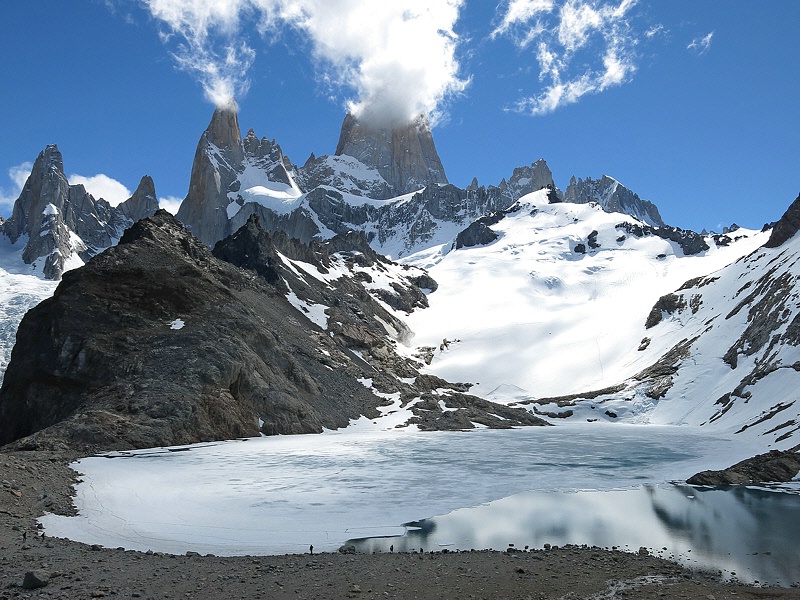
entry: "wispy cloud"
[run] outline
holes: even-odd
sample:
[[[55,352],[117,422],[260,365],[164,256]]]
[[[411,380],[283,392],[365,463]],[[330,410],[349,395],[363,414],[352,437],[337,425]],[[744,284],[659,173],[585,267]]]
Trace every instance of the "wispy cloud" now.
[[[460,77],[456,51],[459,41],[453,29],[465,0],[296,0],[142,0],[151,14],[164,28],[161,39],[174,48],[173,55],[179,67],[195,75],[203,86],[206,96],[217,105],[223,105],[246,93],[249,83],[248,74],[256,58],[252,33],[260,32],[262,44],[272,42],[288,29],[298,32],[309,40],[321,81],[349,96],[348,108],[362,117],[389,121],[410,119],[421,113],[437,116],[447,98],[464,90],[469,81]]]
[[[10,217],[14,203],[19,196],[25,183],[31,172],[33,165],[31,162],[25,162],[18,165],[10,167],[7,172],[10,181],[10,185],[0,186],[0,215]]]
[[[690,44],[687,45],[687,49],[694,51],[698,54],[701,55],[705,54],[710,48],[714,34],[714,31],[713,31],[704,36],[698,37],[692,40]]]
[[[644,34],[646,38],[651,39],[657,36],[662,35],[668,35],[668,31],[663,24],[658,24],[649,28]]]
[[[73,174],[68,177],[68,182],[72,185],[82,184],[89,193],[96,198],[104,198],[110,205],[115,206],[131,197],[132,193],[128,188],[118,181],[104,174],[99,174],[91,176],[85,176]]]
[[[226,105],[237,95],[245,95],[249,86],[248,73],[256,54],[245,42],[238,39],[241,14],[248,12],[249,4],[248,0],[142,0],[152,16],[167,28],[160,32],[162,41],[167,45],[176,44],[172,54],[178,66],[196,77],[203,87],[206,97],[217,106]]]
[[[588,0],[511,0],[504,8],[499,26],[492,33],[493,38],[503,35],[511,37],[520,49],[531,51],[538,64],[539,80],[544,87],[540,92],[521,98],[511,107],[516,111],[537,115],[548,114],[566,105],[577,102],[585,95],[598,93],[629,81],[637,68],[635,48],[639,38],[629,21],[638,0],[622,0],[618,2],[600,2]]]

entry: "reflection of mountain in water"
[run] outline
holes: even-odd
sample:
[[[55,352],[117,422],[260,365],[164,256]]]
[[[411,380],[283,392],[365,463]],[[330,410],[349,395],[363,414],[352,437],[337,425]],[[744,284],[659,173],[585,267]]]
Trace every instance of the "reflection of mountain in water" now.
[[[800,494],[742,487],[727,489],[694,488],[685,484],[610,491],[588,491],[572,493],[544,492],[526,492],[473,508],[461,509],[445,515],[406,524],[409,528],[404,536],[350,540],[362,552],[388,551],[391,545],[395,551],[465,550],[489,548],[503,550],[513,544],[516,548],[571,544],[637,549],[644,546],[665,557],[672,557],[687,566],[718,570],[744,581],[787,585],[800,582],[800,549],[795,542],[800,536]]]

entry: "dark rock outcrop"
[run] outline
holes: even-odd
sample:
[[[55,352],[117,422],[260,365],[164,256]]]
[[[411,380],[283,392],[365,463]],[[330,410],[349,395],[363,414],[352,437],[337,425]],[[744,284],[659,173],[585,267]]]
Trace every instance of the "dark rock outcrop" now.
[[[448,183],[444,168],[436,150],[431,131],[427,118],[423,115],[411,122],[392,127],[375,126],[363,121],[348,113],[344,120],[335,154],[351,156],[371,168],[376,169],[390,187],[393,195],[399,195],[418,190],[431,184],[444,184]]]
[[[486,245],[492,243],[500,236],[479,220],[472,223],[469,227],[458,234],[455,244],[456,250],[465,247],[470,247]]]
[[[793,451],[782,451],[774,450],[742,461],[726,469],[717,471],[709,470],[698,473],[688,479],[687,483],[693,485],[700,485],[719,486],[735,484],[747,484],[777,482],[789,482],[800,473],[800,454]]]
[[[784,214],[773,227],[770,237],[764,246],[768,248],[775,248],[780,246],[789,239],[793,237],[800,229],[800,194],[792,203]]]
[[[347,356],[328,336],[308,322],[300,323],[297,311],[277,289],[252,274],[217,259],[164,210],[138,223],[125,232],[120,243],[81,268],[67,273],[53,296],[29,312],[20,325],[18,338],[0,393],[0,443],[7,443],[38,432],[27,445],[45,444],[49,440],[69,440],[70,445],[104,449],[159,446],[266,434],[319,432],[324,427],[340,427],[362,414],[372,415],[379,400],[355,380],[364,374],[363,368]]]
[[[628,222],[624,222],[616,226],[617,229],[621,229],[632,235],[639,237],[643,237],[649,235],[654,235],[663,239],[677,243],[686,256],[695,255],[710,249],[702,235],[692,231],[669,226],[651,227]]]
[[[683,295],[678,295],[671,293],[659,298],[651,310],[645,324],[645,329],[650,329],[662,321],[664,312],[670,315],[685,309],[687,305]]]

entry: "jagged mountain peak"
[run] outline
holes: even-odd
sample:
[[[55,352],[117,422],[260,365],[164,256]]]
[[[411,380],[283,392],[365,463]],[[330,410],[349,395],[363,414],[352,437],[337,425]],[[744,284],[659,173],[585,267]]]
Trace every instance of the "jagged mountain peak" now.
[[[18,198],[15,202],[11,218],[2,224],[2,231],[14,244],[23,238],[25,245],[22,254],[23,262],[48,279],[59,279],[65,270],[80,265],[89,258],[115,243],[126,226],[132,222],[155,211],[158,207],[152,178],[144,178],[135,194],[117,209],[101,198],[95,199],[82,184],[70,185],[64,172],[63,157],[57,146],[53,144],[47,146],[38,156]]]
[[[545,188],[553,189],[560,200],[563,196],[562,192],[556,188],[552,173],[544,158],[540,158],[532,163],[530,166],[523,166],[515,168],[509,180],[503,179],[499,185],[501,191],[508,194],[515,200],[530,193]]]
[[[153,214],[159,209],[159,205],[153,180],[150,176],[146,175],[141,178],[139,185],[131,197],[117,206],[117,210],[133,223]]]
[[[189,190],[176,215],[203,243],[210,247],[234,231],[261,205],[284,212],[294,207],[297,199],[302,193],[294,181],[295,167],[283,154],[279,144],[266,138],[259,139],[253,130],[249,130],[243,141],[241,137],[235,105],[215,109],[210,123],[198,142],[192,167]],[[238,214],[246,204],[249,208],[243,215]]]
[[[223,107],[217,107],[214,112],[211,120],[205,132],[205,139],[220,149],[229,151],[233,154],[232,159],[237,160],[242,160],[244,154],[243,150],[241,133],[238,121],[238,113],[236,104],[232,103]]]
[[[376,126],[360,120],[349,112],[344,119],[335,155],[352,156],[369,167],[376,169],[391,187],[394,194],[399,195],[418,190],[430,184],[444,184],[448,183],[444,168],[437,152],[427,117],[423,114],[407,124],[391,127]]]
[[[656,205],[641,198],[614,178],[604,175],[598,181],[588,177],[584,179],[572,177],[564,195],[564,202],[581,204],[596,202],[606,210],[610,212],[619,212],[631,215],[652,226],[661,226],[665,225]]]
[[[56,144],[51,144],[46,146],[44,150],[40,152],[39,156],[34,166],[38,164],[46,168],[53,169],[60,173],[64,173],[63,160],[63,156]]]

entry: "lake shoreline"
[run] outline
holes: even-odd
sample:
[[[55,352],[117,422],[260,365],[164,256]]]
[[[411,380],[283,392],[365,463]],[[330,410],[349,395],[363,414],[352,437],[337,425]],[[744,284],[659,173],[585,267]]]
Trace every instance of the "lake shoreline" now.
[[[42,589],[53,598],[85,598],[113,596],[121,598],[354,598],[385,597],[408,598],[558,598],[570,593],[575,597],[624,595],[628,598],[675,597],[754,598],[800,598],[800,588],[765,588],[721,581],[714,575],[684,568],[675,563],[650,555],[573,546],[524,552],[475,551],[420,553],[358,554],[338,553],[227,557],[190,555],[183,556],[108,549],[41,535],[36,519],[48,511],[67,515],[76,513],[71,499],[77,474],[67,466],[78,457],[67,452],[0,452],[0,478],[3,482],[0,510],[0,600],[37,592],[20,588],[27,572],[36,570],[50,579]]]

